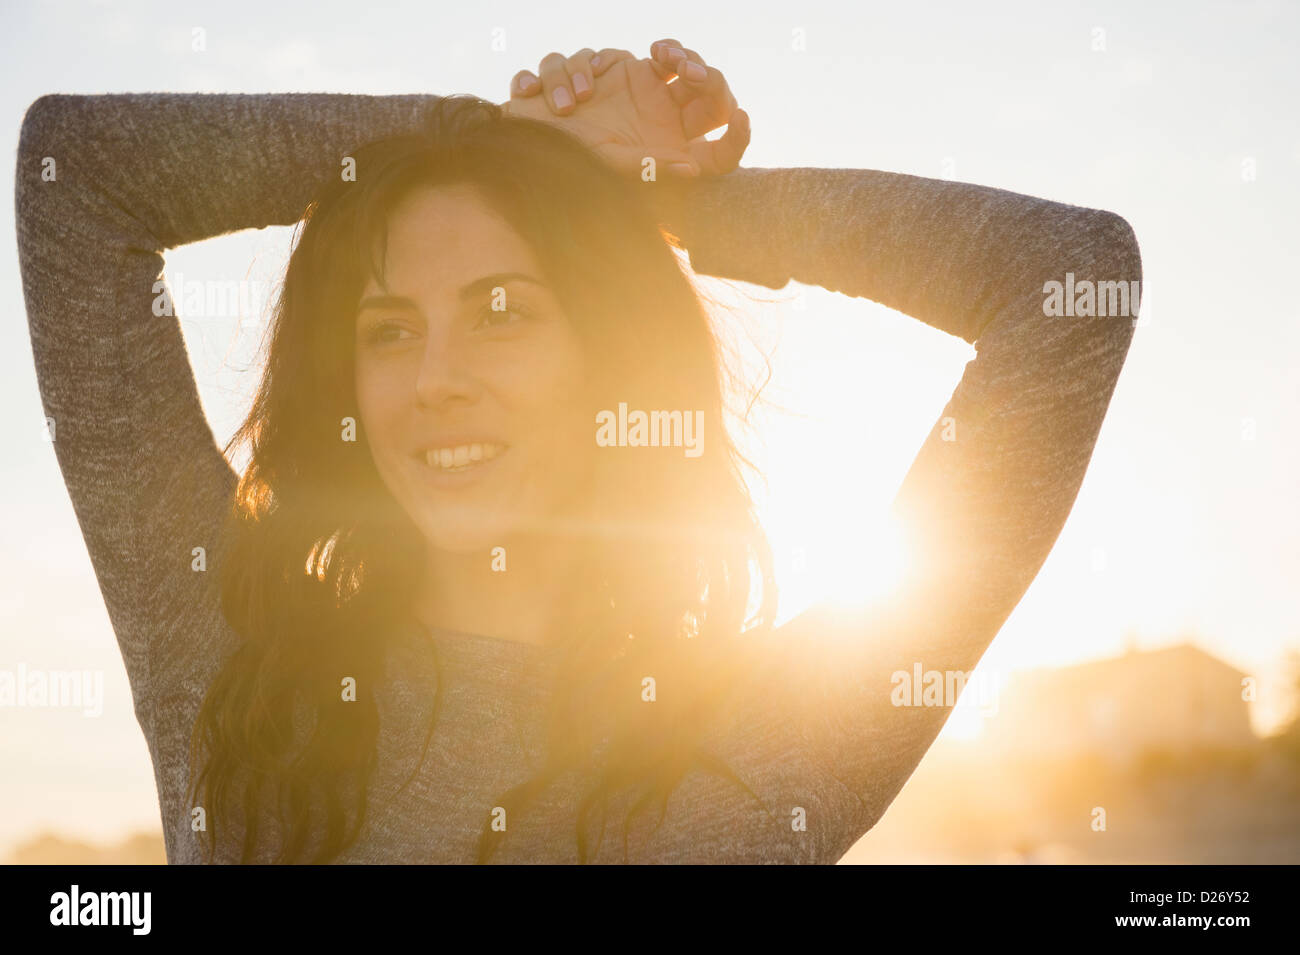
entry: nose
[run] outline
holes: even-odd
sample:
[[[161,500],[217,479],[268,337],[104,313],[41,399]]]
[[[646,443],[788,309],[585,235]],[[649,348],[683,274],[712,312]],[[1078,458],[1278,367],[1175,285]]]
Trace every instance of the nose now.
[[[416,400],[421,406],[438,407],[457,402],[470,403],[477,397],[477,381],[472,369],[470,352],[449,328],[433,328],[429,331],[416,380]]]

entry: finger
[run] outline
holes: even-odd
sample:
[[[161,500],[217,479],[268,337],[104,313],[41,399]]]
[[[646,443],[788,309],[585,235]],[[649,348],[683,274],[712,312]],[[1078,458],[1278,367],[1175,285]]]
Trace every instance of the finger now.
[[[729,122],[738,105],[722,73],[710,66],[706,71],[706,80],[697,83],[686,79],[671,86],[681,86],[683,90],[674,97],[681,109],[683,131],[689,140],[703,135]]]
[[[686,62],[682,59],[685,51],[680,41],[674,38],[665,38],[654,43],[651,47],[651,62],[657,74],[668,83],[678,75],[677,69],[680,62]]]
[[[660,39],[651,43],[651,59],[659,59],[659,54],[666,54],[667,50],[673,48],[683,48],[679,39],[669,37]],[[666,58],[663,62],[667,63]]]
[[[617,62],[627,59],[635,59],[632,53],[624,49],[604,48],[592,58],[591,63],[594,75],[598,77],[604,73]]]
[[[682,108],[683,131],[689,139],[694,139],[726,124],[738,105],[722,73],[718,70],[708,66],[697,51],[677,45],[673,46],[670,41],[662,41],[658,53],[685,82],[671,82],[668,88],[676,104]]]
[[[670,52],[670,56],[676,65],[679,74],[682,78],[698,84],[704,82],[707,78],[707,65],[699,54],[693,50],[679,46]]]
[[[562,54],[552,53],[544,57],[539,65],[539,76],[544,89],[545,100],[552,113],[558,116],[566,116],[572,113],[576,105],[576,100],[566,65],[566,59]]]
[[[647,149],[643,146],[609,143],[596,147],[598,153],[617,170],[641,177],[648,166],[646,159],[654,158],[655,178],[690,178],[700,175],[700,165],[692,153],[665,149]]]
[[[652,61],[658,75],[668,83],[668,90],[677,106],[683,107],[703,93],[709,92],[707,85],[712,78],[714,89],[719,83],[725,88],[725,80],[720,72],[710,68],[696,51],[673,45],[668,41],[662,41],[656,52],[658,59]],[[728,103],[726,109],[720,112],[715,123],[705,131],[722,125],[736,104]],[[672,78],[679,76],[687,83],[672,82]],[[702,133],[694,133],[691,138]]]
[[[713,175],[721,175],[736,169],[751,140],[751,129],[748,114],[742,109],[737,108],[731,116],[727,125],[727,132],[717,140],[711,141],[704,140],[690,145],[690,153],[704,174]]]
[[[681,42],[672,38],[666,38],[651,43],[650,54],[650,63],[661,80],[668,81],[677,75],[674,60],[669,51],[675,49],[681,49]]]
[[[594,77],[590,61],[596,54],[591,48],[584,48],[567,59],[566,67],[570,80],[570,86],[577,101],[581,102],[591,98],[594,91]]]
[[[692,62],[701,68],[706,65],[697,52],[683,47],[678,41],[664,40],[653,45],[651,60],[666,70],[671,75],[683,74],[697,81],[705,79],[702,70],[691,68]]]
[[[525,98],[533,96],[541,92],[543,88],[537,76],[528,70],[521,70],[512,79],[510,88],[512,96],[517,96]]]

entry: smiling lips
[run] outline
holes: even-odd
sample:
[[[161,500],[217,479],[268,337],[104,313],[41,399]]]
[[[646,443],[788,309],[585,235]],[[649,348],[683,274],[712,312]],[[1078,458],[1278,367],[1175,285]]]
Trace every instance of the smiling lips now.
[[[505,450],[506,446],[488,442],[429,449],[423,455],[426,464],[435,470],[447,472],[456,472],[468,470],[481,463],[492,460]]]

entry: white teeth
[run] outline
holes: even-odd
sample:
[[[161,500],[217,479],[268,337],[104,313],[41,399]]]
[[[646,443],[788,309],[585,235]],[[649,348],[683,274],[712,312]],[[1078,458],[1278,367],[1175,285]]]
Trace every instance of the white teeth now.
[[[481,462],[491,460],[497,456],[504,450],[504,446],[488,443],[475,443],[448,448],[430,449],[426,451],[426,463],[431,467],[442,470],[464,470]]]

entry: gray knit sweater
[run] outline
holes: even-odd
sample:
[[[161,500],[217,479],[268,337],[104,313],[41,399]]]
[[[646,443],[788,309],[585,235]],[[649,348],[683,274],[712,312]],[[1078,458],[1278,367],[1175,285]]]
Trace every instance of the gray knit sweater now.
[[[835,862],[880,819],[941,728],[949,708],[893,705],[893,672],[971,670],[1035,577],[1073,506],[1134,332],[1132,317],[1047,316],[1045,282],[1128,282],[1142,278],[1138,246],[1129,224],[1114,214],[975,185],[870,170],[745,169],[690,185],[667,226],[683,240],[696,271],[781,288],[790,279],[884,304],[974,344],[976,353],[915,459],[894,506],[912,538],[914,569],[896,598],[851,626],[814,609],[754,647],[765,663],[709,731],[710,744],[762,801],[714,775],[692,771],[673,794],[661,825],[634,826],[628,845],[631,862]],[[205,574],[191,570],[192,548],[214,544],[237,479],[204,418],[177,318],[152,313],[165,250],[236,230],[294,223],[342,157],[364,142],[415,127],[434,96],[140,94],[42,97],[26,113],[17,156],[16,216],[21,272],[42,401],[55,427],[54,448],[115,630],[155,771],[169,863],[199,861],[199,835],[191,831],[186,746],[204,690],[238,640],[221,615],[211,562]],[[546,676],[556,657],[548,648],[470,634],[414,632],[391,653],[379,692],[380,757],[364,831],[340,862],[468,862],[497,796],[539,768]],[[494,862],[575,862],[574,817],[580,779],[553,786],[510,830]],[[426,708],[435,691],[445,694],[439,727],[412,783],[396,791],[419,762]],[[446,685],[437,687],[422,639],[442,650]],[[605,838],[596,861],[622,861],[622,839]]]

